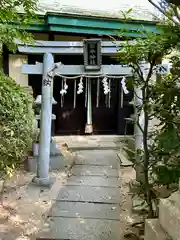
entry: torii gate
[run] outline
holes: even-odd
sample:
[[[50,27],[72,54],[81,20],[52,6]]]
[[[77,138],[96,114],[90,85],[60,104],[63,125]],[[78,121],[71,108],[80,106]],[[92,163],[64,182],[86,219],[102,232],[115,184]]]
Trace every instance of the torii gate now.
[[[53,54],[67,54],[71,55],[76,54],[83,54],[85,49],[82,41],[75,42],[37,41],[31,45],[24,45],[18,41],[18,51],[22,53],[31,54],[43,54],[43,63],[37,63],[34,65],[23,64],[22,69],[23,74],[42,74],[42,102],[41,109],[40,132],[40,141],[38,161],[38,165],[37,176],[32,180],[36,183],[42,185],[50,185],[51,181],[49,177],[50,147],[51,135],[51,121],[52,107],[53,85],[53,77],[55,74],[68,75],[76,75],[93,76],[102,75],[106,76],[110,75],[117,76],[128,76],[132,75],[132,71],[129,67],[120,65],[99,65],[97,69],[94,71],[90,69],[87,72],[85,69],[85,65],[63,65],[60,63],[54,63],[54,59]],[[119,42],[101,41],[100,44],[100,54],[105,55],[113,55],[117,54],[117,48],[122,47],[126,42]],[[92,124],[92,118],[90,110],[91,108],[91,94],[89,94],[87,108],[87,124]]]

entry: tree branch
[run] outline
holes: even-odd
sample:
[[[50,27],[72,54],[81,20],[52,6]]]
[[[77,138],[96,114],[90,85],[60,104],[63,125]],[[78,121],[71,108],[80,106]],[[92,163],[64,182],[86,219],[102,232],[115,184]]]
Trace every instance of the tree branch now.
[[[178,24],[180,24],[172,18],[169,17],[166,11],[165,11],[159,6],[152,1],[154,0],[147,0],[157,9],[165,16],[171,21],[177,25]]]
[[[142,101],[142,97],[141,99],[137,94],[136,91],[134,91],[134,95],[139,99]]]
[[[144,77],[143,77],[143,74],[142,71],[141,71],[140,66],[138,65],[138,63],[130,64],[129,65],[138,75],[142,81],[144,81]],[[136,66],[138,68],[139,71],[137,71],[137,69],[135,67]],[[134,66],[134,65],[136,65]]]
[[[174,12],[176,17],[177,17],[177,18],[180,23],[180,16],[179,11],[178,13],[179,7],[177,6],[173,6],[172,8]]]

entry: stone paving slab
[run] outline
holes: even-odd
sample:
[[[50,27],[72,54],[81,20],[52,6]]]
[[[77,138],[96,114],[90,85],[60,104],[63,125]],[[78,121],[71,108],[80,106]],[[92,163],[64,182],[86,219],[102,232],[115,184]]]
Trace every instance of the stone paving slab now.
[[[72,175],[79,176],[101,176],[114,177],[118,177],[118,171],[116,169],[112,169],[112,167],[110,166],[96,166],[80,165],[75,165],[72,169]]]
[[[69,141],[65,143],[68,145],[68,149],[73,151],[77,151],[98,150],[118,150],[121,144],[118,144],[112,141],[103,141],[86,140],[82,141]]]
[[[62,188],[58,195],[56,200],[59,201],[63,201],[82,202],[106,203],[115,204],[119,204],[120,200],[120,189],[118,188],[97,187],[73,186],[67,186],[64,188]]]
[[[103,142],[121,142],[121,141],[130,137],[132,136],[125,135],[127,136],[117,135],[83,135],[85,136],[79,135],[75,136],[73,135],[69,135],[67,136],[57,136],[53,137],[54,140],[60,142],[67,142],[65,143],[72,142],[77,142],[77,141],[82,143],[86,141]]]
[[[99,149],[98,148],[98,143],[93,141],[87,141],[81,142],[76,141],[72,142],[68,142],[67,145],[69,150],[74,151],[89,150]]]
[[[116,152],[115,151],[110,149],[111,150],[102,150],[104,151],[100,150],[91,150],[81,151],[77,151],[77,154],[80,154],[87,158],[89,158],[89,156],[92,156],[96,158],[102,157],[105,158],[104,156],[116,156]]]
[[[104,150],[102,153],[102,150],[90,150],[92,151],[86,150],[88,151],[81,151],[77,152],[77,156],[78,156],[75,161],[75,164],[95,165],[98,166],[112,166],[112,168],[117,168],[118,161],[117,160],[117,153],[116,155],[115,151],[109,150]]]
[[[56,217],[62,217],[79,218],[83,218],[88,219],[86,218],[97,219],[116,220],[120,220],[120,208],[119,204],[99,204],[89,203],[69,202],[56,202],[53,206],[49,214],[49,216]]]
[[[118,154],[118,157],[120,161],[120,166],[124,167],[128,167],[133,166],[133,163],[132,162],[128,160],[128,156],[126,155],[127,154],[122,151],[121,150]]]
[[[110,150],[109,149],[118,151],[120,147],[119,145],[112,146],[108,145],[107,146],[105,145],[99,145],[99,144],[96,146],[91,146],[90,144],[86,144],[86,145],[83,146],[83,144],[80,148],[80,146],[69,147],[68,145],[68,150],[72,151],[73,152],[80,151],[95,150],[104,150],[102,151],[106,150]]]
[[[116,177],[117,178],[110,177],[110,178],[102,176],[71,176],[68,180],[66,184],[66,185],[77,186],[87,186],[104,187],[119,187],[120,183],[119,179]]]
[[[107,149],[105,148],[116,149],[118,147],[116,143],[109,141],[111,142],[107,142],[103,141],[105,142],[99,142],[99,145],[98,143],[99,148],[104,148]]]
[[[47,240],[51,239],[58,240],[120,240],[120,236],[121,232],[119,224],[119,221],[103,220],[90,219],[76,218],[57,218],[57,217],[51,219],[50,228],[51,230],[47,229],[49,228],[44,229],[44,232],[40,234],[41,235],[35,239],[40,240],[41,239]]]

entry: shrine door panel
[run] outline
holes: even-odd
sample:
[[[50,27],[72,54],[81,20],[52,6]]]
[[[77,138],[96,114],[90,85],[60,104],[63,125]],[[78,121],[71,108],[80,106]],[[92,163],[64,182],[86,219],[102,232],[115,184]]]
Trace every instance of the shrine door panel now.
[[[84,133],[85,123],[85,118],[86,116],[84,104],[84,93],[83,93],[79,95],[76,94],[76,101],[76,106],[74,106],[74,80],[67,80],[67,83],[68,87],[67,92],[64,96],[63,104],[62,105],[62,100],[60,92],[62,88],[62,78],[56,76],[54,80],[54,97],[57,102],[58,102],[57,106],[55,106],[55,113],[57,118],[55,126],[56,130],[56,135],[71,135],[82,134]],[[61,62],[65,65],[78,65],[83,64],[83,56],[81,55],[55,55],[55,62]],[[76,86],[76,92],[77,93],[78,86]],[[77,83],[78,84],[79,83],[79,79],[78,78]]]
[[[91,80],[92,86],[92,110],[93,128],[94,134],[116,134],[117,130],[117,107],[118,103],[117,86],[117,79],[110,79],[110,82],[108,78],[108,84],[110,83],[111,89],[111,90],[110,94],[105,95],[104,92],[104,88],[102,83],[102,79],[99,80],[99,87],[98,84],[98,79],[97,78]]]
[[[78,95],[77,93],[77,89],[78,85],[75,89],[75,81],[73,80],[67,80],[67,84],[68,86],[67,93],[62,97],[61,93],[60,92],[62,88],[62,78],[58,77],[55,77],[54,82],[54,97],[57,102],[57,105],[53,108],[55,109],[54,113],[56,114],[56,121],[55,123],[56,135],[71,135],[84,134],[86,115],[84,99],[84,93]],[[74,92],[76,88],[76,96],[74,99]],[[76,86],[78,83],[80,81],[77,81]]]

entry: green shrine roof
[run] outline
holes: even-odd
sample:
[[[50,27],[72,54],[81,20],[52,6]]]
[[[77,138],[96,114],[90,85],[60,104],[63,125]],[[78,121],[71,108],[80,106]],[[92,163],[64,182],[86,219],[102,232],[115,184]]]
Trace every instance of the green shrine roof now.
[[[39,0],[38,7],[38,14],[42,16],[42,23],[36,23],[32,24],[27,28],[31,31],[42,32],[66,33],[85,34],[111,36],[117,36],[121,29],[124,33],[120,36],[135,37],[142,36],[142,31],[146,30],[148,32],[154,33],[158,33],[159,29],[157,28],[158,18],[157,19],[158,14],[152,9],[152,5],[149,10],[145,8],[140,5],[134,6],[128,17],[125,21],[123,14],[132,8],[132,4],[119,4],[119,2],[123,0],[111,0],[112,4],[108,8],[107,4],[108,2],[103,2],[103,6],[94,7],[93,3],[101,3],[101,1],[94,0],[90,0],[91,6],[83,6],[84,2],[88,3],[87,0],[78,0],[79,5],[75,5],[71,4],[67,5],[63,5],[63,1],[73,3],[75,0]],[[80,1],[82,1],[82,6],[80,6]],[[128,2],[133,0],[125,0]],[[113,1],[117,4],[113,5]]]

